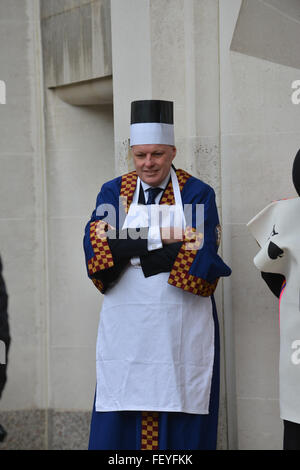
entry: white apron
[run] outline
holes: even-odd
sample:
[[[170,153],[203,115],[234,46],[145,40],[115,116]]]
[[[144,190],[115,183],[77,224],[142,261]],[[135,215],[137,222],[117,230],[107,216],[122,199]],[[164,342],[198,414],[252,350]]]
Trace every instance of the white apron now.
[[[171,411],[200,414],[208,414],[214,355],[214,324],[212,310],[212,302],[210,297],[200,297],[168,284],[169,273],[161,273],[145,279],[141,266],[134,261],[127,268],[114,286],[105,294],[100,317],[96,353],[97,376],[96,411],[114,411],[129,410],[152,411]],[[179,187],[175,171],[171,172],[176,207],[183,213]],[[140,185],[138,181],[132,205],[138,200],[138,194]]]

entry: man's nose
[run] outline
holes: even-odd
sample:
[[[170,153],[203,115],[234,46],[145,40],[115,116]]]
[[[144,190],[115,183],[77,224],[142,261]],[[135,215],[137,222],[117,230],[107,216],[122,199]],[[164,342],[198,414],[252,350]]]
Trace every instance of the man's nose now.
[[[146,156],[145,161],[145,165],[148,166],[152,166],[154,161],[152,157],[151,153],[147,153]]]

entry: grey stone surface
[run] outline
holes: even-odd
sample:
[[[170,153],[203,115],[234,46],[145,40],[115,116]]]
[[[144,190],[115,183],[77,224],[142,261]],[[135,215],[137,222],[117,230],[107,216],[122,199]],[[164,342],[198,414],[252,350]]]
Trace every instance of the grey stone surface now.
[[[46,421],[46,412],[43,410],[20,410],[16,411],[8,411],[0,413],[0,422],[7,432],[7,436],[4,442],[0,443],[0,450],[41,450],[46,448],[46,429],[45,425]]]
[[[49,449],[54,450],[88,450],[88,445],[89,433],[91,414],[90,412],[82,411],[59,411],[51,410],[49,414],[48,425]]]
[[[299,44],[300,38],[300,27],[299,23],[300,11],[300,2],[280,2],[280,10],[278,2],[271,1],[265,2],[258,0],[243,0],[239,16],[231,45],[231,50],[256,57],[273,62],[291,67],[300,68],[300,53],[299,48],[294,45]]]
[[[7,436],[4,442],[0,443],[0,450],[86,450],[88,447],[89,429],[90,425],[91,413],[86,411],[69,411],[37,410],[28,410],[8,411],[0,413],[0,422],[7,432]]]
[[[45,85],[49,87],[59,86],[111,75],[112,71],[111,56],[110,2],[106,0],[91,0],[87,1],[60,2],[41,2],[42,22],[42,35]]]
[[[57,15],[64,12],[77,8],[86,4],[90,4],[93,0],[40,0],[41,10],[41,17],[42,19]]]

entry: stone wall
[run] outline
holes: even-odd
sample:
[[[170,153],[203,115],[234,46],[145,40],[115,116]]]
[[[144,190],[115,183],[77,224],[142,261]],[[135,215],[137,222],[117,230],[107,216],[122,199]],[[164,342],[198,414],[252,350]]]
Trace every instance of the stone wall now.
[[[0,99],[0,250],[9,297],[9,312],[12,341],[9,359],[8,381],[1,400],[0,422],[7,428],[8,438],[0,449],[86,448],[95,386],[95,343],[102,298],[86,276],[82,246],[83,229],[94,207],[96,196],[103,182],[133,167],[128,144],[131,100],[155,98],[175,101],[175,134],[178,154],[174,163],[214,186],[223,230],[222,257],[233,268],[232,276],[219,284],[216,294],[221,330],[222,365],[219,438],[219,448],[258,449],[280,449],[282,445],[282,425],[279,412],[278,385],[279,337],[277,303],[252,263],[258,247],[247,231],[246,223],[273,199],[295,196],[291,178],[291,166],[300,142],[299,128],[300,106],[291,101],[293,81],[300,79],[298,38],[300,12],[297,0],[152,0],[0,0],[0,62],[0,81],[6,87],[6,104]],[[282,43],[271,39],[278,28],[282,30]]]

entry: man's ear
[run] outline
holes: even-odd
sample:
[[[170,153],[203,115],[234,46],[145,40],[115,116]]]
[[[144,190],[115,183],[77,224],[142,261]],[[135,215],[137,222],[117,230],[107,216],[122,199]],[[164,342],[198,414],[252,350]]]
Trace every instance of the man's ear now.
[[[172,162],[176,156],[177,150],[177,149],[174,145],[173,148],[173,155]]]

